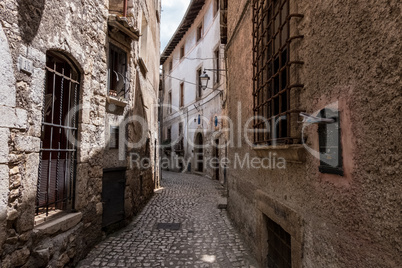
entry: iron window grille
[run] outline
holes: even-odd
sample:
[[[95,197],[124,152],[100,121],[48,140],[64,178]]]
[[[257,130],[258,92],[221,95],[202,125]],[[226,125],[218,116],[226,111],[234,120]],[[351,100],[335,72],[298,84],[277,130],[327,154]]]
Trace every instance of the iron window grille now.
[[[66,57],[59,53],[53,52],[47,52],[46,73],[44,95],[44,102],[42,114],[40,158],[38,173],[38,177],[36,203],[36,214],[48,214],[50,210],[64,210],[74,208],[75,182],[76,154],[76,142],[78,129],[77,125],[78,111],[75,110],[78,103],[80,76],[78,70]],[[66,117],[69,112],[73,115],[71,119]]]
[[[299,84],[290,84],[290,67],[295,64],[303,64],[299,61],[290,61],[290,45],[293,39],[304,37],[300,35],[290,37],[290,20],[294,17],[303,17],[299,14],[290,14],[290,0],[253,0],[253,97],[254,127],[254,138],[255,144],[266,144],[270,145],[278,143],[283,144],[289,144],[294,143],[294,138],[291,137],[291,115],[300,111],[291,108],[291,89],[303,86]]]
[[[109,96],[124,99],[126,98],[126,93],[128,84],[127,77],[127,53],[113,44],[109,44],[109,54],[108,71],[109,77],[108,86],[108,90]]]

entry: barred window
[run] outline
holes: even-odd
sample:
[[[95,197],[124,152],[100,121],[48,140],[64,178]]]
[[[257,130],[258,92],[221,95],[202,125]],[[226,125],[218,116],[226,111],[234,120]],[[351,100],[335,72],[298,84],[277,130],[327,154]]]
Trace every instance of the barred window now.
[[[80,74],[77,67],[73,64],[71,60],[62,53],[54,51],[48,51],[46,54],[46,74],[44,94],[44,105],[42,111],[42,127],[40,153],[40,159],[38,173],[36,204],[36,214],[48,216],[51,211],[74,209],[75,185],[75,176],[77,149],[75,140],[78,138],[78,113],[75,108],[79,102],[79,98]],[[71,111],[74,116],[68,119],[67,114]]]
[[[290,115],[297,112],[295,109],[291,110],[291,89],[301,85],[290,84],[290,66],[301,62],[290,62],[290,44],[292,40],[301,36],[290,37],[290,19],[294,16],[300,17],[301,15],[289,13],[289,0],[253,0],[253,67],[254,71],[253,75],[254,123],[254,140],[256,144],[266,144],[271,145],[276,143],[285,144],[294,143],[290,133],[291,123]]]

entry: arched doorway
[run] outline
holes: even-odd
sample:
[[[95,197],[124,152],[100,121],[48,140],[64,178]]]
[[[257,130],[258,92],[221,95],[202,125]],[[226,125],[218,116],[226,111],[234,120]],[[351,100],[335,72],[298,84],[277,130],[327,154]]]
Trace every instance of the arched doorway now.
[[[196,165],[196,170],[199,172],[203,172],[204,165],[203,160],[203,137],[201,133],[198,133],[196,136],[195,143],[196,147],[195,149],[196,155],[195,153]]]

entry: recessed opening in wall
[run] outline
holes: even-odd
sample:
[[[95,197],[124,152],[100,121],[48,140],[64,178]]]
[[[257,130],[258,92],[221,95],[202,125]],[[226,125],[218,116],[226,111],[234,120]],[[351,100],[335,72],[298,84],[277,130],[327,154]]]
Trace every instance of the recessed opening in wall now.
[[[264,216],[266,221],[267,230],[268,236],[268,253],[267,258],[268,268],[291,268],[291,238],[290,234],[285,231],[281,226],[266,216]]]
[[[214,72],[215,82],[214,80],[215,84],[217,84],[219,83],[221,78],[220,77],[220,51],[219,47],[214,51],[215,69],[218,71]]]
[[[202,89],[201,78],[200,78],[202,74],[202,68],[200,68],[197,70],[196,77],[197,81],[196,82],[196,89],[197,87],[196,95],[196,99],[197,99],[201,98],[202,94]]]
[[[118,149],[119,147],[119,127],[113,126],[111,127],[110,128],[110,134],[109,145],[109,149]]]
[[[127,54],[125,51],[110,43],[109,44],[109,50],[108,73],[109,78],[108,81],[108,92],[109,96],[114,97],[118,99],[126,99],[127,75]]]
[[[41,141],[36,202],[36,215],[44,214],[48,217],[50,211],[65,210],[74,209],[75,183],[76,155],[76,141],[78,137],[78,111],[71,117],[67,117],[67,113],[75,108],[79,102],[79,85],[80,75],[77,68],[74,65],[64,54],[53,51],[48,51],[46,55],[46,76],[44,94],[44,103],[42,113],[42,126]]]
[[[172,112],[172,93],[173,92],[169,91],[168,96],[168,105],[169,103],[168,109],[168,113],[171,114]]]
[[[180,59],[184,57],[185,52],[185,48],[184,45],[180,47]]]
[[[184,106],[184,83],[181,83],[180,86],[180,102],[179,106],[182,107]]]
[[[201,23],[197,28],[197,41],[198,41],[202,38],[203,32],[203,24]]]

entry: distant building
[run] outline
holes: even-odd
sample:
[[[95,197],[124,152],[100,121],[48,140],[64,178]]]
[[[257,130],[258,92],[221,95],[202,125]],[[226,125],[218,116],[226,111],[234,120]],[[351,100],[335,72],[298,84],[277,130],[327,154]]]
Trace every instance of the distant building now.
[[[235,143],[228,147],[228,157],[231,163],[228,173],[228,212],[247,240],[262,267],[402,267],[400,231],[401,216],[401,117],[401,30],[400,3],[396,1],[327,1],[221,0],[222,41],[226,44],[228,95],[225,112],[233,123],[231,127]]]
[[[215,0],[204,1],[194,0],[189,3],[188,9],[182,21],[161,56],[161,63],[163,67],[163,129],[164,159],[170,159],[165,164],[169,169],[177,171],[181,170],[200,173],[223,182],[223,169],[216,165],[211,165],[211,159],[224,157],[225,150],[213,145],[226,143],[221,131],[222,127],[222,107],[225,102],[225,90],[226,80],[224,56],[224,48],[220,40],[220,18],[219,1]],[[205,72],[210,78],[207,88],[203,90],[199,77]],[[162,168],[164,162],[162,158]]]
[[[55,267],[74,266],[104,234],[128,222],[149,199],[158,183],[158,153],[155,145],[159,143],[157,109],[159,86],[159,31],[160,1],[151,0],[105,1],[9,1],[0,7],[0,71],[2,83],[0,97],[0,267]],[[144,165],[136,165],[141,159]],[[149,169],[144,164],[152,164]]]

